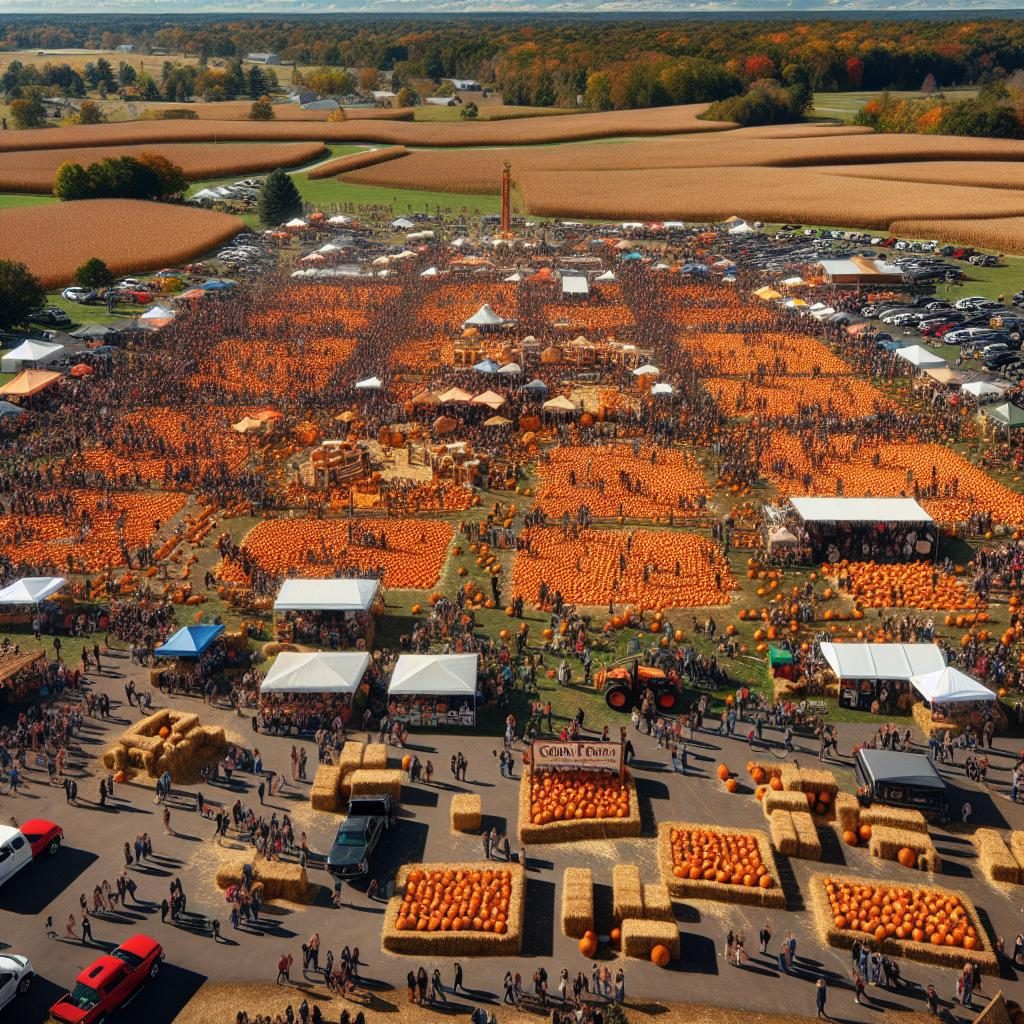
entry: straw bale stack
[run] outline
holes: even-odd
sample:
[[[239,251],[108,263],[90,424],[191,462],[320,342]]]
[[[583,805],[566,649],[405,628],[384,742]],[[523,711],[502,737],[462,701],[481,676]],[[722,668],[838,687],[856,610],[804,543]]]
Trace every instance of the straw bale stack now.
[[[776,810],[785,810],[791,812],[805,812],[809,809],[806,797],[802,791],[783,790],[779,791],[769,789],[764,795],[761,804],[766,818],[770,819]]]
[[[817,828],[810,813],[805,811],[803,812],[796,812],[791,815],[791,821],[796,835],[798,847],[797,857],[820,862],[822,854],[822,847]]]
[[[119,737],[117,746],[105,753],[103,759],[105,766],[120,770],[143,769],[152,777],[157,777],[167,770],[175,782],[190,782],[199,778],[200,770],[204,765],[217,760],[223,755],[227,745],[223,727],[216,726],[200,726],[198,714],[163,709],[134,724]]]
[[[971,839],[976,847],[980,865],[984,874],[992,881],[1017,884],[1021,879],[1021,869],[1017,860],[999,832],[990,828],[978,828]]]
[[[481,828],[482,816],[482,801],[479,794],[462,793],[453,796],[451,802],[451,825],[452,831],[461,832],[476,832]]]
[[[834,798],[839,791],[839,786],[832,771],[825,769],[798,768],[786,762],[782,769],[782,780],[786,790],[817,794],[828,793]]]
[[[667,886],[661,883],[648,883],[643,886],[644,919],[650,921],[664,921],[675,922],[675,916],[672,899]]]
[[[892,860],[896,860],[901,849],[910,849],[915,853],[919,865],[923,865],[928,871],[937,872],[941,870],[941,860],[932,842],[930,835],[881,825],[872,826],[872,833],[868,843],[869,854],[873,857]]]
[[[860,823],[860,814],[862,809],[858,800],[852,793],[839,792],[834,801],[834,806],[840,831],[857,831]]]
[[[282,899],[297,903],[310,902],[316,894],[316,887],[309,884],[306,869],[295,863],[265,860],[259,857],[255,859],[240,858],[225,862],[218,868],[215,878],[218,887],[224,891],[233,885],[241,886],[245,878],[243,868],[246,863],[252,863],[254,881],[262,883],[264,896],[267,900]]]
[[[1009,844],[1010,851],[1020,867],[1022,881],[1024,881],[1024,831],[1020,830],[1012,830],[1009,836]]]
[[[387,746],[384,744],[369,744],[365,746],[362,760],[361,767],[368,770],[383,770],[388,768],[388,757]]]
[[[570,867],[565,869],[562,888],[562,902],[561,921],[563,934],[575,938],[582,938],[586,932],[594,930],[593,876],[589,868]]]
[[[400,801],[402,782],[402,772],[397,769],[373,770],[358,769],[352,773],[348,780],[350,788],[350,798],[362,796],[390,795],[396,804]]]
[[[799,855],[799,839],[793,823],[794,814],[787,810],[777,810],[769,817],[769,829],[772,845],[777,852],[785,856],[793,857]]]
[[[315,810],[330,812],[337,812],[339,808],[338,783],[339,772],[336,765],[324,764],[319,766],[311,788],[310,795],[311,807]]]
[[[343,778],[362,767],[366,746],[363,742],[350,740],[346,742],[338,758],[338,766],[342,780]]]
[[[920,811],[889,806],[881,804],[873,804],[872,806],[860,808],[859,825],[870,825],[873,829],[878,826],[924,833],[928,833],[928,823]]]
[[[613,888],[613,916],[620,923],[628,918],[642,919],[644,914],[643,889],[638,865],[622,863],[614,865],[612,874]]]
[[[678,959],[681,955],[681,946],[679,929],[675,922],[660,920],[646,920],[630,918],[622,922],[621,948],[625,956],[636,958],[649,959],[651,951],[656,945],[664,945],[669,949],[673,959]]]

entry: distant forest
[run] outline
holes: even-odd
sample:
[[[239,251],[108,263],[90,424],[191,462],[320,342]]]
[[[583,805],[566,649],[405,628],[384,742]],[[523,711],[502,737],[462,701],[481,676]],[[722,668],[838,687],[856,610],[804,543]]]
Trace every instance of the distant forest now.
[[[0,16],[0,49],[113,48],[122,43],[208,59],[244,57],[247,52],[274,52],[285,62],[318,67],[374,68],[393,72],[398,84],[416,79],[471,78],[501,93],[509,104],[624,109],[735,98],[769,82],[804,96],[813,91],[862,90],[918,90],[926,80],[938,91],[956,85],[993,86],[1024,67],[1024,19],[991,16],[972,20],[943,17],[834,18],[823,16],[747,18],[507,16],[366,16],[94,15]],[[990,91],[985,95],[1005,106],[1006,98]]]

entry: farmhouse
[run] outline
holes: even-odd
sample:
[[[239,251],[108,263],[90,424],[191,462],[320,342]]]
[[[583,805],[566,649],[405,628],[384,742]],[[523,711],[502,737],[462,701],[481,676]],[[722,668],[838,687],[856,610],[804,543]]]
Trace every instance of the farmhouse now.
[[[268,52],[255,52],[247,54],[245,60],[249,62],[267,65],[280,65],[281,61],[279,57],[276,53]]]
[[[827,283],[835,285],[846,285],[854,287],[902,284],[904,275],[899,268],[879,260],[856,256],[848,259],[832,259],[822,260],[818,265]]]
[[[457,91],[480,91],[481,87],[477,81],[472,79],[464,79],[450,78],[444,80],[450,82]]]

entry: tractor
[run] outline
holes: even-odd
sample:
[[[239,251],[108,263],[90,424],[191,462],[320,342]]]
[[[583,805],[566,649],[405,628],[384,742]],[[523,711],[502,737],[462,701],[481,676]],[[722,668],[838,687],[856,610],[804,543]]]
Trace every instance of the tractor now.
[[[640,705],[646,690],[651,689],[655,695],[655,706],[659,712],[671,712],[676,707],[679,697],[679,690],[662,669],[641,665],[634,658],[627,662],[599,669],[594,676],[594,687],[603,692],[606,703],[613,710],[627,712]]]

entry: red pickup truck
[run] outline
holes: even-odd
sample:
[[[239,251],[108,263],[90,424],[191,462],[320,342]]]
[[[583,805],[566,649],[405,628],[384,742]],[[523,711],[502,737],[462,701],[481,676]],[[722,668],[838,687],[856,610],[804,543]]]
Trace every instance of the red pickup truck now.
[[[50,1016],[63,1024],[98,1024],[108,1019],[109,1015],[129,1002],[147,980],[157,977],[164,957],[161,945],[155,940],[139,933],[109,953],[99,957],[77,976],[74,988],[51,1007]]]

